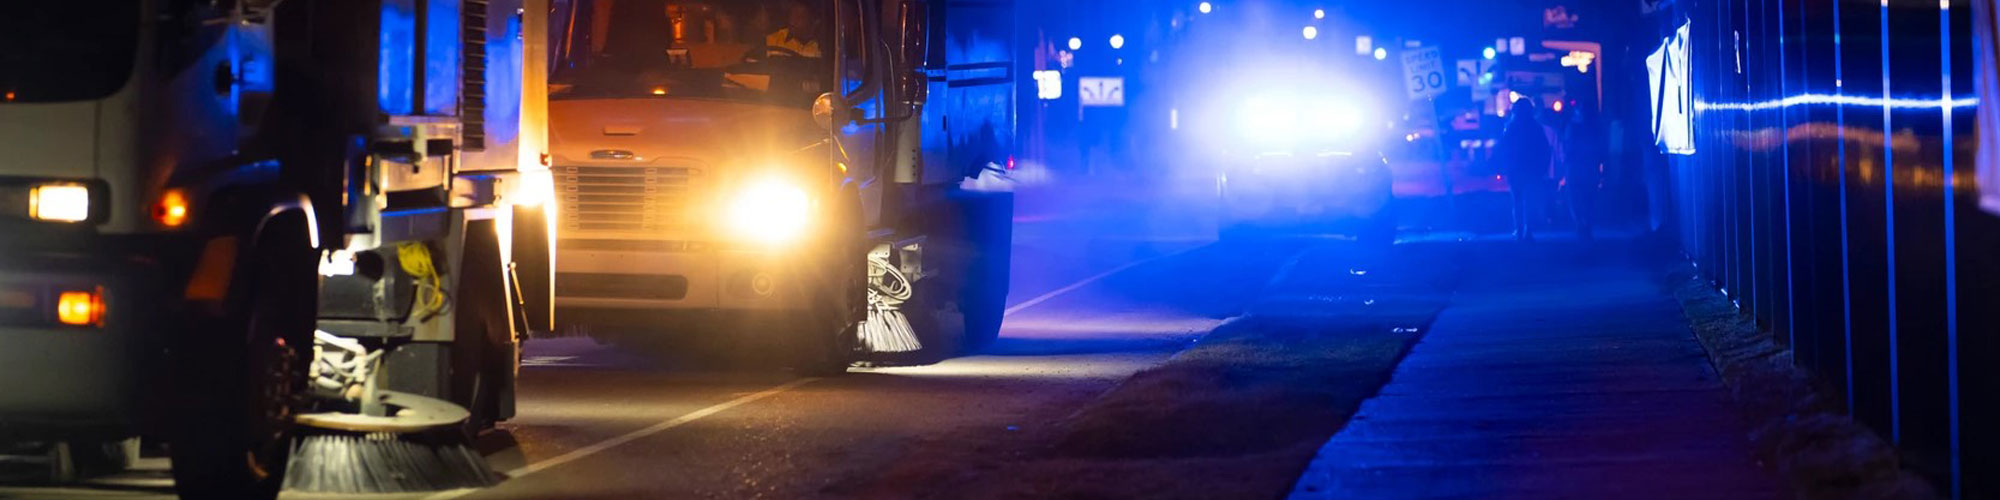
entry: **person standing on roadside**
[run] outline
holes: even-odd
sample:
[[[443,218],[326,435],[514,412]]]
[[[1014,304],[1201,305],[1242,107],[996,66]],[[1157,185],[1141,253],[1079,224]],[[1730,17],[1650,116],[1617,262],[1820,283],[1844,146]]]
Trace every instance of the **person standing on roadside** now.
[[[1592,109],[1579,105],[1573,115],[1563,142],[1562,155],[1564,184],[1578,238],[1587,240],[1593,238],[1593,227],[1597,194],[1602,177],[1602,165],[1606,156],[1604,135]]]
[[[1553,163],[1558,152],[1555,142],[1555,133],[1537,118],[1539,108],[1533,99],[1526,97],[1514,100],[1509,111],[1510,117],[1503,130],[1496,148],[1512,195],[1515,236],[1518,241],[1533,241],[1532,230],[1538,215],[1546,208],[1554,174]]]

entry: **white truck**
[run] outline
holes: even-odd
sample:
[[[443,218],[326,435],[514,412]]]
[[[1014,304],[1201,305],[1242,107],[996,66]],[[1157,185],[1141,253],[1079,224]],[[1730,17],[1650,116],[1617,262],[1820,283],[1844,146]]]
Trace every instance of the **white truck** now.
[[[469,411],[468,431],[509,417],[520,331],[548,328],[553,246],[543,202],[549,199],[541,87],[520,85],[543,77],[541,0],[78,0],[12,3],[0,20],[0,219],[0,439],[72,451],[141,438],[166,440],[180,494],[189,498],[272,498],[278,491],[299,422],[341,414],[395,420],[378,396],[392,392],[448,402]],[[335,364],[349,353],[368,362]]]

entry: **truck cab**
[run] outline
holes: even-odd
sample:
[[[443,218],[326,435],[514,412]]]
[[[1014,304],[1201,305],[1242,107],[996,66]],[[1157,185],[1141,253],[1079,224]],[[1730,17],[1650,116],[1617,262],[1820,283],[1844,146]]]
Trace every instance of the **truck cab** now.
[[[662,324],[676,310],[780,311],[803,304],[791,258],[830,249],[812,242],[806,218],[820,187],[836,185],[827,167],[827,133],[810,115],[814,100],[832,88],[831,43],[819,29],[827,14],[795,0],[732,2],[615,0],[574,0],[557,46],[559,62],[551,73],[552,171],[556,185],[563,255],[558,264],[558,309],[565,318],[587,318],[598,329]]]
[[[116,441],[135,436],[140,423],[134,416],[141,400],[140,378],[161,367],[142,355],[164,349],[163,339],[145,327],[154,318],[147,298],[160,284],[160,267],[142,249],[145,237],[159,228],[144,203],[161,195],[157,180],[145,176],[143,145],[149,129],[130,117],[151,111],[142,105],[148,97],[190,88],[161,78],[192,66],[193,61],[162,65],[148,64],[158,47],[141,42],[156,32],[145,4],[135,2],[35,2],[16,5],[0,21],[0,67],[0,143],[0,220],[0,338],[0,439],[84,442]],[[198,161],[226,154],[214,141],[192,142],[175,154]],[[235,134],[232,127],[209,134]]]

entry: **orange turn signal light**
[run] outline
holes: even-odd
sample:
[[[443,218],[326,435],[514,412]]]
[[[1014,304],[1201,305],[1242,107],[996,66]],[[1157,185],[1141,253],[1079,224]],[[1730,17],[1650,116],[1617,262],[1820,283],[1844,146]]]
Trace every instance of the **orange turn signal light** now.
[[[96,291],[63,291],[58,296],[58,301],[56,310],[58,319],[62,324],[81,326],[102,324],[105,309],[100,292]]]
[[[189,213],[189,202],[183,191],[179,189],[170,189],[163,192],[153,208],[153,216],[158,223],[165,227],[174,228],[186,223]]]

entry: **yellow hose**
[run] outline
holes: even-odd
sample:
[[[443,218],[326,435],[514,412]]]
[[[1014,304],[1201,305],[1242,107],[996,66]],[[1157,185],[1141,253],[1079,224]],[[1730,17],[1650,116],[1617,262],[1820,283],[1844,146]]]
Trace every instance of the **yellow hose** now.
[[[428,246],[420,242],[402,242],[397,245],[397,252],[402,270],[416,279],[420,294],[418,301],[421,317],[428,318],[442,311],[446,304],[446,296],[442,284],[442,279],[433,262]]]

